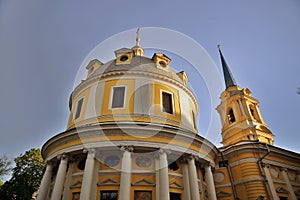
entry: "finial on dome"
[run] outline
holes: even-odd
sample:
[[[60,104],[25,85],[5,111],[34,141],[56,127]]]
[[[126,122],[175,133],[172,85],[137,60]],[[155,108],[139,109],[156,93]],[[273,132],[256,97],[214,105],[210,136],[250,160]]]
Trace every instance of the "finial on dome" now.
[[[138,28],[136,32],[136,45],[131,49],[134,51],[134,55],[142,56],[144,55],[144,51],[142,47],[139,46],[140,38],[140,28]]]
[[[136,46],[139,46],[140,38],[140,28],[138,28],[136,32]]]

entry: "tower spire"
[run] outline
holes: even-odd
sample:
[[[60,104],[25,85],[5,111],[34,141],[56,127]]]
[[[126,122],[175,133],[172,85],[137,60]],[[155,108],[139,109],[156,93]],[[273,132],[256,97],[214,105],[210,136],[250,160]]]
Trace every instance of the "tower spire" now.
[[[218,50],[220,54],[222,66],[224,77],[226,88],[226,89],[232,86],[237,86],[236,82],[227,64],[221,51],[220,45],[218,45]]]

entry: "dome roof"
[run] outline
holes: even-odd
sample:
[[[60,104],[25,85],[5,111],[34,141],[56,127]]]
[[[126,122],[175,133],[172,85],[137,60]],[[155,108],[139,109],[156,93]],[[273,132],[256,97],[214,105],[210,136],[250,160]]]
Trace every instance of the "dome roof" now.
[[[117,64],[117,59],[112,60],[102,65],[88,78],[90,78],[112,72],[123,71],[132,71],[146,72],[165,76],[184,84],[184,82],[171,68],[167,67],[165,69],[158,67],[157,66],[153,59],[141,56],[133,56],[129,64]]]

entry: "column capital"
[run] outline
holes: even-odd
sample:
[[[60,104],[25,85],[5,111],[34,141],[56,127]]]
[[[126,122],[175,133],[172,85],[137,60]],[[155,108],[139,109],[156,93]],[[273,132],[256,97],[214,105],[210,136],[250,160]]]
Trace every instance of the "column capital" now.
[[[280,166],[280,171],[282,171],[287,172],[287,168],[281,167]]]
[[[132,146],[121,146],[120,150],[121,148],[121,151],[125,152],[123,151],[133,152],[134,151],[134,147]]]
[[[46,160],[44,161],[45,165],[47,165],[48,167],[48,165],[52,166],[54,164],[52,160]]]
[[[65,154],[59,154],[58,156],[57,154],[57,159],[62,160],[68,160],[69,158],[69,156]]]
[[[263,168],[265,167],[270,168],[270,164],[265,163],[261,163],[261,164]]]
[[[171,154],[171,151],[167,149],[160,148],[158,151],[159,155],[160,154],[166,153],[167,155]]]
[[[83,153],[91,154],[95,154],[96,152],[97,151],[93,148],[84,148],[83,151]]]

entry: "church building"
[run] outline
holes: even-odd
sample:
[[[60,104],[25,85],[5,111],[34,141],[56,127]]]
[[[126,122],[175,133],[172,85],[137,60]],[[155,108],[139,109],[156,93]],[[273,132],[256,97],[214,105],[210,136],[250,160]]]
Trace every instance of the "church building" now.
[[[224,76],[225,88],[220,97],[220,103],[217,108],[222,125],[222,147],[218,147],[198,133],[196,119],[199,109],[196,97],[188,86],[188,75],[184,71],[176,72],[170,67],[171,59],[167,55],[157,52],[151,57],[144,56],[144,50],[139,44],[140,39],[137,35],[136,44],[133,48],[122,48],[115,51],[115,59],[104,63],[98,60],[91,60],[87,66],[87,77],[73,90],[69,100],[70,116],[66,130],[49,139],[42,147],[42,155],[46,162],[46,166],[38,194],[37,200],[230,200],[300,200],[300,154],[274,146],[274,136],[265,122],[259,109],[259,101],[253,97],[249,89],[240,87],[236,82],[219,47],[219,52]]]

